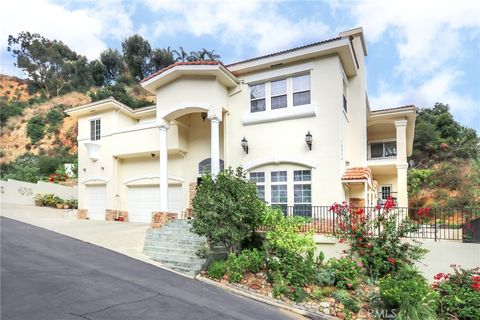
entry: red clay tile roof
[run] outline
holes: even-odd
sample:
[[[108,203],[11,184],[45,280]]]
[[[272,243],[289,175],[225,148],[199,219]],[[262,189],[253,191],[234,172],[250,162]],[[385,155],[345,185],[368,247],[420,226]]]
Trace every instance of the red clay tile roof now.
[[[225,65],[228,67],[239,64],[253,61],[278,55],[279,55],[295,51],[323,44],[330,42],[336,41],[342,39],[342,37],[335,37],[337,38],[333,38],[305,45],[273,53],[268,54],[261,56],[256,57],[247,59],[245,60],[239,61]]]
[[[383,109],[371,110],[372,113],[377,112],[387,111],[399,109],[408,108],[416,108],[416,106],[414,105],[406,105],[404,106],[388,108]]]
[[[354,167],[350,168],[347,168],[345,172],[342,177],[342,180],[367,180],[372,177],[372,174],[370,168],[366,167]]]
[[[177,66],[186,65],[221,65],[225,67],[220,61],[190,61],[186,62],[177,62],[170,65],[148,76],[142,80],[141,79],[141,83],[146,81],[164,72]]]

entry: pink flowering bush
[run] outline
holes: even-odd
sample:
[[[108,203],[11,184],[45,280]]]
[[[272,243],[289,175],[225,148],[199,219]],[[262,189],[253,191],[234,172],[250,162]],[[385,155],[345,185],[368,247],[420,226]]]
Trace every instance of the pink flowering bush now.
[[[439,311],[440,315],[445,318],[462,319],[460,320],[480,319],[480,267],[469,269],[464,269],[459,265],[452,264],[453,273],[439,273],[433,277],[435,281],[431,286],[440,295]]]
[[[336,203],[331,206],[330,210],[336,214],[336,232],[339,242],[348,242],[349,248],[346,252],[350,257],[361,260],[369,275],[374,278],[382,277],[399,269],[400,265],[412,265],[426,254],[427,250],[423,249],[418,242],[413,241],[409,242],[402,241],[403,237],[407,236],[410,232],[414,232],[418,230],[418,225],[406,219],[397,223],[397,213],[395,209],[396,205],[393,198],[389,198],[382,207],[379,206],[370,212],[365,212],[364,208],[358,209],[351,208],[345,201],[341,204]]]

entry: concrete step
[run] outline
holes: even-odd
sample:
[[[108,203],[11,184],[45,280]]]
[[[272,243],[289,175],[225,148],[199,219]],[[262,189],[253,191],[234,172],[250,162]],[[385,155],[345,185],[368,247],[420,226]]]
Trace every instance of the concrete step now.
[[[180,246],[173,244],[169,244],[164,243],[156,245],[149,245],[144,247],[144,251],[164,253],[167,254],[179,254],[191,256],[196,256],[196,253],[200,247]],[[225,253],[225,248],[213,248],[210,250],[211,254],[221,254]]]
[[[193,254],[194,255],[187,255],[168,253],[158,252],[148,251],[144,251],[149,253],[149,256],[153,257],[156,260],[168,261],[174,263],[184,263],[197,264],[201,266],[205,262],[205,258],[201,258]]]
[[[170,239],[146,239],[145,241],[145,245],[153,245],[160,244],[164,243],[177,244],[180,246],[191,246],[200,247],[207,244],[203,241],[188,240]]]

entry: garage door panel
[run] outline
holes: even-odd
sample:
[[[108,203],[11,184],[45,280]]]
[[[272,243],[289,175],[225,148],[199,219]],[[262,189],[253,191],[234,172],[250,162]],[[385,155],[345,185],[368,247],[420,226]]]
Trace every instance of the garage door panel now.
[[[159,210],[160,204],[160,191],[158,186],[144,186],[132,187],[134,186],[128,188],[128,196],[129,220],[133,222],[151,222],[151,213]],[[182,209],[182,190],[181,186],[176,185],[174,186],[169,186],[168,195],[169,201],[169,211],[172,212],[179,213]]]
[[[101,185],[97,186],[87,186],[87,205],[88,215],[91,220],[105,220],[105,212],[107,205],[107,194],[105,185]]]

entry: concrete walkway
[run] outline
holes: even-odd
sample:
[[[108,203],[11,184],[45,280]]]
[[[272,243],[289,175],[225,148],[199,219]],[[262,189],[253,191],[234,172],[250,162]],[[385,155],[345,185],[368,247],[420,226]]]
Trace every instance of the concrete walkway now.
[[[141,253],[143,248],[146,231],[150,225],[146,223],[133,223],[85,220],[81,220],[72,215],[70,210],[55,209],[46,207],[27,206],[1,203],[0,208],[0,216],[6,217],[12,219],[43,228],[99,246],[125,255],[138,260],[163,268],[162,265],[150,259]]]

